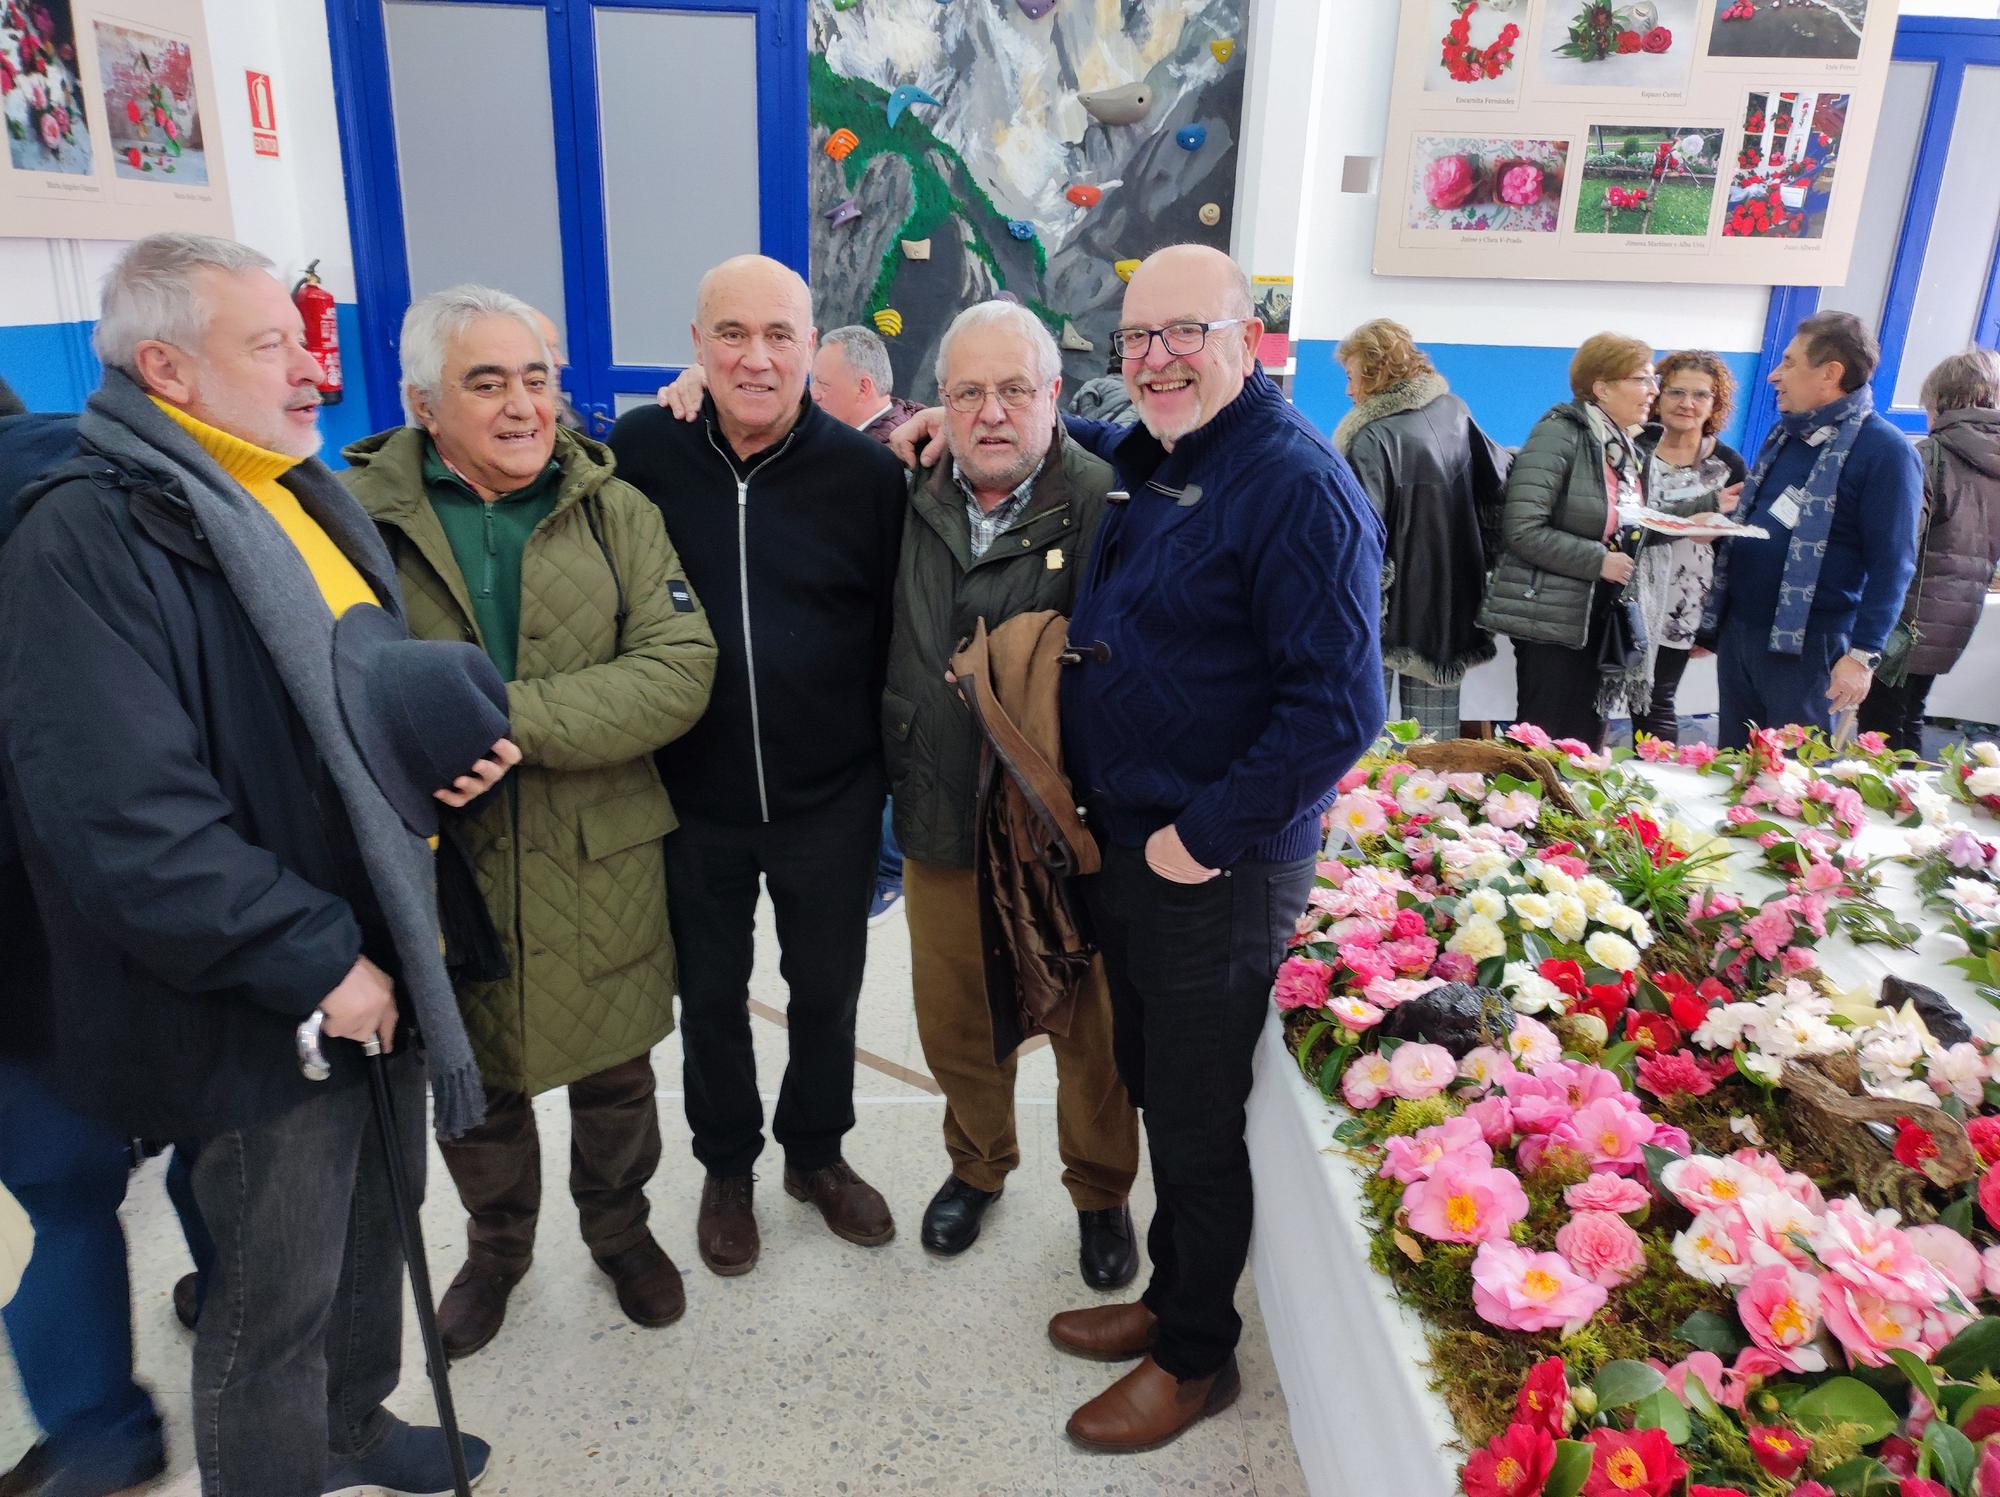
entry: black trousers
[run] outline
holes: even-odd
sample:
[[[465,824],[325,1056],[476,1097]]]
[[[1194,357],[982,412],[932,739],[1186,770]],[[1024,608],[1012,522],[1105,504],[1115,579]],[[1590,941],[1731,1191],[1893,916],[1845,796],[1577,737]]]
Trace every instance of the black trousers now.
[[[1643,732],[1669,743],[1678,744],[1678,712],[1675,697],[1691,656],[1689,649],[1661,648],[1656,652],[1650,704],[1644,716],[1632,722],[1634,733]]]
[[[1578,739],[1594,749],[1603,749],[1607,725],[1595,706],[1602,679],[1595,630],[1591,641],[1579,648],[1516,639],[1514,643],[1517,683],[1516,720],[1535,724],[1555,738]]]
[[[1921,754],[1927,698],[1936,676],[1911,674],[1898,685],[1888,685],[1877,677],[1857,712],[1858,731],[1884,733],[1893,749],[1907,749]]]
[[[1160,1320],[1154,1355],[1160,1366],[1182,1380],[1210,1376],[1227,1363],[1241,1332],[1233,1297],[1248,1254],[1252,1217],[1252,1180],[1244,1130],[1255,1045],[1269,1010],[1271,985],[1311,886],[1314,862],[1238,863],[1202,885],[1177,885],[1152,873],[1140,849],[1105,847],[1102,872],[1081,882],[1105,963],[1112,1003],[1114,1056],[1131,1101],[1142,1110],[1158,1202],[1146,1242],[1154,1271],[1143,1298]]]
[[[788,986],[789,1059],[772,1123],[772,1133],[791,1167],[807,1172],[835,1162],[854,1119],[852,1098],[856,1013],[866,954],[867,915],[875,884],[881,830],[882,788],[878,779],[867,775],[825,807],[803,816],[748,828],[687,820],[665,840],[669,914],[679,962],[686,1110],[695,1156],[712,1175],[746,1175],[763,1149],[763,1117],[747,1006],[760,875],[770,893],[781,950],[781,972]]]

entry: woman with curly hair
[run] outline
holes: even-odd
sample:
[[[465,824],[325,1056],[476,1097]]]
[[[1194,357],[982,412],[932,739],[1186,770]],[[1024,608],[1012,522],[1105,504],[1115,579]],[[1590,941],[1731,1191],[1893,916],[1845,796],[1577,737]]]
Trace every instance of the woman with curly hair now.
[[[1428,737],[1449,738],[1459,734],[1459,684],[1467,670],[1494,657],[1492,637],[1478,625],[1490,552],[1482,532],[1495,532],[1490,559],[1498,559],[1497,526],[1505,464],[1404,326],[1379,318],[1354,329],[1335,354],[1346,371],[1354,408],[1336,428],[1332,444],[1348,459],[1386,526],[1381,637],[1386,697],[1399,692],[1401,708],[1390,715],[1415,719]]]
[[[1660,384],[1648,424],[1639,436],[1640,451],[1649,463],[1646,490],[1652,506],[1674,512],[1711,507],[1727,513],[1734,509],[1747,470],[1743,457],[1717,438],[1733,407],[1735,380],[1726,365],[1712,352],[1691,350],[1671,353],[1656,366]],[[1678,539],[1668,544],[1651,543],[1640,554],[1636,590],[1648,640],[1649,708],[1634,715],[1633,729],[1674,743],[1678,738],[1677,690],[1691,653],[1713,578],[1714,548],[1710,541]],[[1712,494],[1714,503],[1695,503]]]

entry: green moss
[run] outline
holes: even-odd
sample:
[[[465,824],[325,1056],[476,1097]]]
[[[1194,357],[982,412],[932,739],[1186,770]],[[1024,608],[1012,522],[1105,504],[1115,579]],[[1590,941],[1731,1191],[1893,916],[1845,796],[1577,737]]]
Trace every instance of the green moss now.
[[[1462,1105],[1441,1094],[1433,1097],[1419,1100],[1398,1100],[1391,1106],[1383,1132],[1389,1136],[1410,1136],[1425,1128],[1439,1125],[1462,1112]]]

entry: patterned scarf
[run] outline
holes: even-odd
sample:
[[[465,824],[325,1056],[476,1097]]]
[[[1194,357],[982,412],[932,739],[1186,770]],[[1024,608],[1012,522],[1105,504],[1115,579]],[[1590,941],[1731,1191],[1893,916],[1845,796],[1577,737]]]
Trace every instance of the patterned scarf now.
[[[1832,523],[1840,477],[1846,459],[1874,405],[1870,388],[1865,385],[1840,399],[1806,413],[1782,414],[1766,439],[1745,486],[1746,498],[1757,498],[1771,469],[1787,442],[1809,440],[1819,433],[1818,454],[1799,496],[1799,513],[1793,526],[1768,647],[1774,654],[1802,655],[1806,629]],[[1715,580],[1703,629],[1711,634],[1726,592],[1729,560],[1726,547],[1718,557]]]

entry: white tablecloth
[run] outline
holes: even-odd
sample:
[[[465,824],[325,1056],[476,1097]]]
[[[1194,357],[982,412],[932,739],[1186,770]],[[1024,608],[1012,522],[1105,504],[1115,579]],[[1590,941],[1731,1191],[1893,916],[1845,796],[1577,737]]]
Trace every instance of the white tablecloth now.
[[[1298,1071],[1274,1010],[1261,1037],[1247,1126],[1258,1203],[1251,1264],[1303,1474],[1312,1497],[1451,1497],[1462,1455],[1446,1446],[1455,1436],[1448,1416],[1429,1388],[1421,1322],[1368,1263],[1369,1241],[1357,1167],[1331,1135],[1346,1110],[1328,1104]],[[1891,971],[1939,990],[1967,1014],[1991,1021],[1996,1013],[1944,959],[1955,953],[1938,931],[1944,921],[1921,908],[1907,864],[1885,870],[1883,899],[1893,913],[1926,931],[1913,952],[1832,940],[1819,947],[1823,969],[1839,983],[1876,982]],[[1727,780],[1674,766],[1640,766],[1691,825],[1713,828],[1723,817]],[[1760,900],[1778,891],[1777,881],[1751,869],[1758,849],[1746,842],[1732,857],[1732,887]],[[1901,849],[1903,833],[1876,816],[1852,844],[1867,857]],[[1962,817],[1989,838],[1997,831],[1991,818]]]
[[[1495,659],[1468,672],[1461,683],[1460,718],[1465,721],[1507,722],[1514,720],[1516,707],[1516,668],[1511,638],[1497,634],[1494,640],[1497,651]],[[1716,664],[1712,655],[1689,660],[1675,702],[1680,716],[1713,715],[1717,710]]]
[[[1951,671],[1937,679],[1926,703],[1929,716],[1986,724],[2000,724],[2000,594],[1988,592],[1981,619],[1966,651]]]

